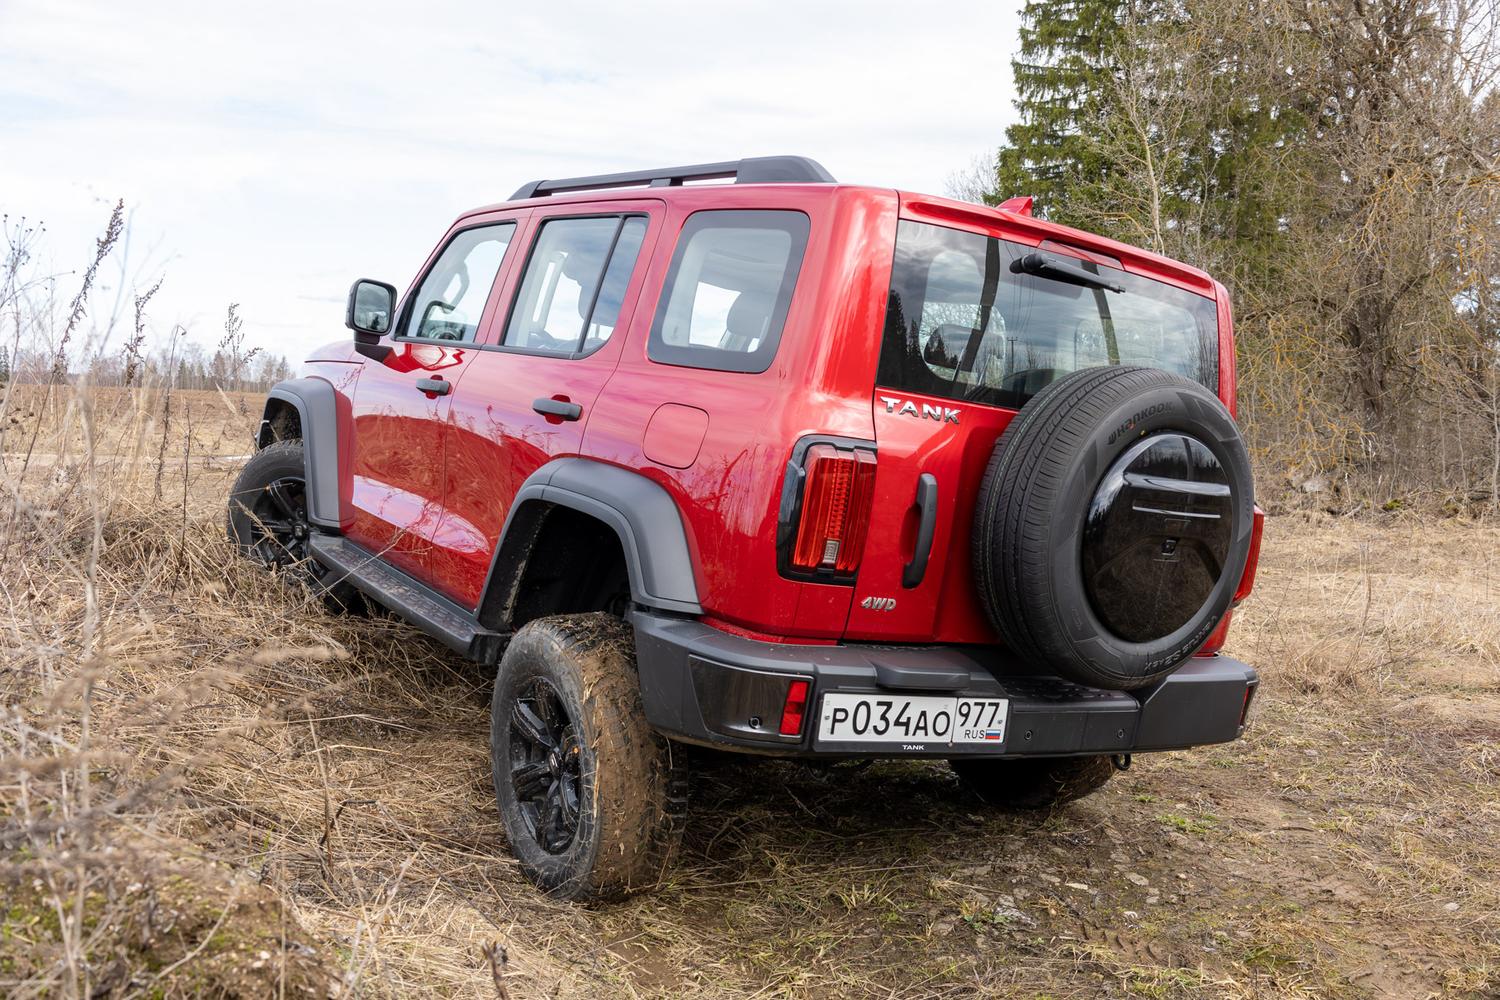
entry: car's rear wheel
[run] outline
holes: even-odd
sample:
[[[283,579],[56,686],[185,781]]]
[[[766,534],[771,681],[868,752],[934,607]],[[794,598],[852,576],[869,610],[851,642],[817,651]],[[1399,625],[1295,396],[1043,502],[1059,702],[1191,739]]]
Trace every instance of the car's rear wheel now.
[[[278,573],[306,584],[334,611],[355,611],[364,609],[363,596],[349,584],[329,578],[331,572],[311,558],[308,546],[312,528],[308,519],[304,453],[302,441],[292,438],[269,445],[252,456],[240,473],[230,495],[227,518],[227,534],[243,555]]]
[[[964,786],[983,802],[1000,807],[1023,809],[1048,809],[1086,796],[1100,789],[1117,769],[1109,756],[1083,756],[1085,757],[1004,759],[960,758],[950,760],[950,765]]]
[[[1028,663],[1090,687],[1129,690],[1161,681],[1203,645],[1228,612],[1249,553],[1253,522],[1253,486],[1248,455],[1232,416],[1214,394],[1196,382],[1154,368],[1104,367],[1074,372],[1040,391],[1002,433],[981,484],[972,536],[974,572],[981,603],[1003,641]]]
[[[491,713],[491,762],[496,798],[509,846],[527,877],[555,898],[585,901],[619,897],[658,884],[679,840],[686,801],[685,773],[670,744],[655,732],[645,719],[634,663],[633,631],[622,619],[603,613],[549,617],[528,623],[512,639],[497,670]]]

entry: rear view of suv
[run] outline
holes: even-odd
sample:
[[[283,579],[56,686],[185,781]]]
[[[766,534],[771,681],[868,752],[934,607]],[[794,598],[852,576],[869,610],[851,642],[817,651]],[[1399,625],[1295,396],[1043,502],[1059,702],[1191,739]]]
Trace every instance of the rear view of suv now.
[[[253,455],[229,499],[229,533],[246,553],[310,583],[337,609],[375,602],[496,672],[490,746],[496,797],[511,849],[537,885],[565,899],[610,897],[655,883],[673,852],[686,800],[685,744],[778,756],[943,758],[981,801],[1043,808],[1096,790],[1131,754],[1233,740],[1242,732],[1258,676],[1220,651],[1233,609],[1252,586],[1262,521],[1236,422],[1233,323],[1224,287],[1193,267],[1033,218],[1026,198],[992,208],[884,189],[842,185],[805,157],[773,157],[526,184],[507,202],[466,213],[449,228],[404,296],[382,282],[356,281],[346,316],[355,338],[315,351],[299,376],[271,389]]]

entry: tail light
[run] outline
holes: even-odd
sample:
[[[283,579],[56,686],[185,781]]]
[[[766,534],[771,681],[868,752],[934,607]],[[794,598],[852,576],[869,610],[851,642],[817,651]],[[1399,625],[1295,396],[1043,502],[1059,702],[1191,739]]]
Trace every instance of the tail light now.
[[[1244,568],[1229,610],[1205,643],[1195,655],[1200,656],[1212,656],[1222,648],[1226,640],[1234,608],[1251,594],[1255,580],[1262,538],[1265,513],[1257,504],[1253,511],[1251,542]]]
[[[786,576],[830,582],[852,582],[862,555],[873,499],[876,459],[872,444],[814,439],[799,443],[786,472],[778,528],[778,561],[781,572]]]
[[[1247,559],[1234,599],[1234,604],[1238,604],[1250,595],[1254,585],[1261,546],[1265,515],[1263,510],[1256,505],[1253,512],[1251,543]]]
[[[795,736],[801,733],[810,684],[806,679],[795,679],[789,683],[778,732],[784,736]]]

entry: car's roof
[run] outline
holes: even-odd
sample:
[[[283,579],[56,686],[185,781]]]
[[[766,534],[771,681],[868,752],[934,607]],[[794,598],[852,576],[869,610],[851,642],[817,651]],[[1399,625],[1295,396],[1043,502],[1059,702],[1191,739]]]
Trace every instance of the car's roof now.
[[[943,197],[874,186],[833,183],[725,183],[721,182],[579,190],[495,203],[465,212],[461,218],[511,210],[596,205],[647,199],[680,204],[685,208],[740,207],[782,194],[792,203],[819,197],[897,199],[903,219],[987,232],[1033,244],[1048,241],[1063,248],[1086,251],[1120,260],[1128,269],[1215,298],[1221,286],[1205,271],[1168,257],[1100,235],[1062,225],[1016,211]]]

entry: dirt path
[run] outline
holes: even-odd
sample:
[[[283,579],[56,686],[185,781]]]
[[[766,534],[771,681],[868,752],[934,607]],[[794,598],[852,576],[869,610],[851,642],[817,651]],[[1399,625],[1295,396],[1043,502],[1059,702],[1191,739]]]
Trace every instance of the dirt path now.
[[[1402,527],[1274,522],[1256,602],[1236,629],[1234,649],[1266,670],[1251,737],[1238,744],[1140,759],[1102,793],[1050,816],[989,813],[965,799],[943,765],[896,763],[819,770],[783,763],[726,764],[699,776],[685,854],[666,888],[625,905],[590,911],[538,902],[500,850],[488,792],[483,677],[447,674],[429,706],[410,705],[397,732],[359,721],[323,728],[336,800],[379,802],[349,813],[341,826],[347,844],[407,841],[375,867],[388,874],[402,855],[450,860],[402,889],[379,927],[385,950],[413,949],[403,971],[444,969],[431,985],[482,996],[477,943],[492,935],[509,942],[516,996],[1304,996],[1374,997],[1493,996],[1500,992],[1500,847],[1497,602],[1486,559],[1497,533],[1439,526],[1416,561],[1403,547]],[[350,872],[367,883],[318,908],[316,920],[347,929],[354,892],[378,895],[383,883],[355,847]],[[451,967],[425,951],[437,934],[454,945]],[[277,781],[306,785],[306,769]]]

